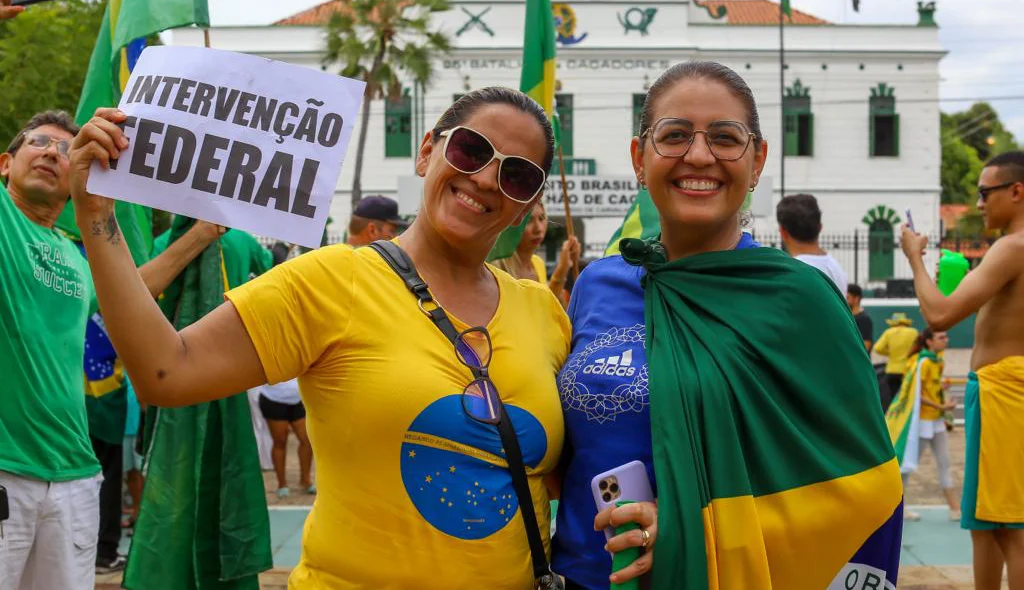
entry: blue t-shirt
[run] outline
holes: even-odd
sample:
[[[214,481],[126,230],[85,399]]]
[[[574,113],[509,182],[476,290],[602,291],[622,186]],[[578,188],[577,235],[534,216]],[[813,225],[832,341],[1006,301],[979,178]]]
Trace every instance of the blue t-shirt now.
[[[603,549],[606,541],[603,531],[594,531],[593,523],[597,512],[590,485],[593,476],[638,459],[646,466],[652,488],[656,494],[649,408],[648,371],[645,349],[644,297],[640,279],[645,271],[641,267],[630,265],[617,255],[590,263],[575,285],[568,312],[573,328],[571,351],[559,375],[558,383],[564,415],[566,434],[563,456],[567,464],[553,542],[553,570],[589,590],[608,589],[612,555]],[[743,233],[737,249],[759,247],[750,234]]]

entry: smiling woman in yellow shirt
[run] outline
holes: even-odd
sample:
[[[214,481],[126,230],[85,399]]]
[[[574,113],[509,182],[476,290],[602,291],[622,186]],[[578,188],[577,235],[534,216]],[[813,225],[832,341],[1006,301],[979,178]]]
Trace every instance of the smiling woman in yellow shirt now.
[[[496,426],[469,417],[462,395],[474,376],[400,279],[374,250],[332,246],[293,259],[227,295],[228,302],[177,334],[146,293],[117,230],[110,202],[85,192],[91,162],[116,157],[127,144],[116,124],[125,120],[122,112],[102,108],[76,139],[72,157],[72,192],[108,330],[143,401],[160,406],[181,406],[212,400],[265,383],[298,377],[319,474],[317,499],[304,528],[302,556],[288,583],[292,590],[367,588],[532,588],[534,571],[523,515]],[[486,88],[462,96],[423,139],[416,161],[416,172],[425,179],[423,201],[416,221],[398,240],[458,330],[485,327],[493,346],[489,371],[519,442],[543,547],[548,547],[548,497],[541,478],[555,469],[562,447],[564,426],[554,377],[568,352],[570,327],[562,308],[546,286],[514,279],[483,262],[502,230],[523,220],[540,195],[553,157],[553,133],[544,111],[527,95],[505,88]]]

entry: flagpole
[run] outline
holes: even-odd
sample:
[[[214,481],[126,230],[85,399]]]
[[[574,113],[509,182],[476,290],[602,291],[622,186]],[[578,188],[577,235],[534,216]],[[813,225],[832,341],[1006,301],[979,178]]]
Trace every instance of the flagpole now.
[[[210,33],[208,28],[204,28],[203,33],[204,31],[204,43],[206,48],[210,48],[211,47],[210,38]]]
[[[784,33],[784,13],[783,6],[786,0],[780,0],[779,9],[779,38],[780,44],[779,61],[780,69],[779,78],[780,100],[781,141],[782,147],[780,150],[780,197],[785,197],[785,124],[785,117],[784,98],[785,94],[784,77],[785,66]]]
[[[560,141],[557,147],[557,152],[561,179],[562,197],[566,222],[567,234],[568,238],[574,238],[574,230],[567,188],[563,151]],[[579,273],[578,264],[578,259],[575,259],[572,267],[574,280],[578,277]]]

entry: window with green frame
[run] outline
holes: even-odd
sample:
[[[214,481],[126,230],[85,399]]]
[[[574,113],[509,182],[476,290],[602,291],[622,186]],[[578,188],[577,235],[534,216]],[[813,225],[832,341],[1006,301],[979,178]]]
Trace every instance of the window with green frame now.
[[[633,135],[635,136],[639,134],[642,113],[646,97],[646,93],[633,93],[632,98],[633,126]]]
[[[894,89],[885,83],[881,83],[876,87],[871,89],[871,95],[869,101],[869,155],[873,157],[894,157],[899,156],[899,146],[900,116],[896,113],[895,104]]]
[[[385,157],[392,158],[407,158],[412,156],[412,98],[407,93],[395,99],[385,98]]]
[[[555,108],[559,118],[560,128],[560,136],[563,156],[569,157],[573,155],[573,95],[569,94],[555,94],[555,101],[556,105]]]
[[[813,156],[814,130],[814,117],[811,109],[810,88],[803,86],[798,78],[791,87],[785,89],[783,100],[783,148],[785,156]]]

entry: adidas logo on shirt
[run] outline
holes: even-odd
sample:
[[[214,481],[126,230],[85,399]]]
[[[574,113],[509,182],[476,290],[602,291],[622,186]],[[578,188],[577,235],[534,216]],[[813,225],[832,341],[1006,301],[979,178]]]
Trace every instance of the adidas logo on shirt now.
[[[619,356],[613,356],[595,359],[592,363],[586,366],[582,371],[584,374],[605,375],[623,377],[632,377],[636,372],[636,368],[632,366],[633,357],[633,353],[632,349],[628,349]]]

